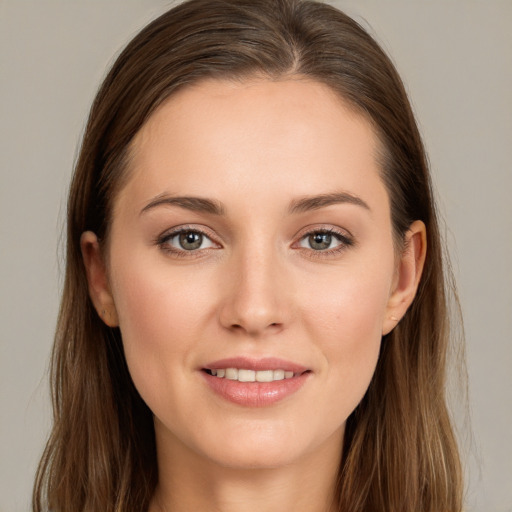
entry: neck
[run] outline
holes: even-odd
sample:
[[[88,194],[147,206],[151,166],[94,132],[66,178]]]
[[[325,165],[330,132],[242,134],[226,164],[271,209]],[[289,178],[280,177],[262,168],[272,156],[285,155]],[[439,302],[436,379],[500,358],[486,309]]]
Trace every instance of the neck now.
[[[284,467],[247,469],[225,467],[190,451],[183,445],[173,446],[172,454],[158,449],[159,483],[150,508],[150,512],[187,512],[199,510],[206,510],[218,512],[273,512],[277,510],[281,512],[333,512],[338,509],[334,501],[342,436],[339,431],[319,449]]]

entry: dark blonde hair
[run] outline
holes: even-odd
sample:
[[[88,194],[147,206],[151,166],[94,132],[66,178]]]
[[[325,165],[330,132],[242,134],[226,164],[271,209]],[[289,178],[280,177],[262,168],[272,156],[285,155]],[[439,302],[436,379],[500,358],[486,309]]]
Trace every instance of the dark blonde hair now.
[[[66,274],[52,360],[51,378],[53,398],[54,426],[39,467],[33,495],[33,511],[80,512],[146,511],[158,480],[152,414],[135,389],[127,369],[119,330],[107,327],[97,315],[90,300],[80,248],[80,235],[87,230],[94,231],[103,242],[108,236],[113,200],[127,178],[126,166],[131,140],[159,105],[177,90],[207,78],[242,80],[256,75],[275,80],[291,76],[303,76],[327,85],[371,122],[381,142],[380,160],[382,177],[389,193],[394,234],[398,247],[412,221],[421,219],[427,228],[428,255],[416,298],[400,323],[383,341],[377,368],[366,395],[348,419],[339,471],[339,510],[346,512],[376,511],[411,512],[459,512],[462,507],[462,480],[458,452],[446,406],[445,393],[446,354],[449,342],[446,272],[426,156],[404,87],[391,61],[362,27],[337,9],[314,1],[288,0],[190,0],[170,10],[143,29],[122,52],[105,79],[92,107],[70,190],[68,209]]]

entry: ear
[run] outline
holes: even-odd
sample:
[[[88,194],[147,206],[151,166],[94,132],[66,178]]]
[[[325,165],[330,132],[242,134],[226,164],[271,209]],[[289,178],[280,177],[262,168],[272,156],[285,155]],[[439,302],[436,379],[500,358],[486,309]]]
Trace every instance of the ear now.
[[[107,326],[114,327],[118,327],[118,317],[110,287],[107,274],[106,267],[97,236],[92,231],[87,231],[82,233],[80,242],[82,254],[87,276],[89,293],[91,299],[98,314]]]
[[[427,245],[426,236],[426,227],[422,221],[416,221],[411,224],[405,236],[405,240],[404,249],[397,264],[396,273],[393,282],[391,294],[388,301],[387,308],[386,317],[383,323],[382,335],[386,335],[392,330],[404,315],[415,297],[422,273],[425,261]]]

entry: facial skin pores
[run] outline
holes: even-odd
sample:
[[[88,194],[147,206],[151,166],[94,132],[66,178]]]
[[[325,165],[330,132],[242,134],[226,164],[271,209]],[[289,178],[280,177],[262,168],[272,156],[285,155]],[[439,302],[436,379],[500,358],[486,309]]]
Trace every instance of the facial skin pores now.
[[[137,389],[154,414],[161,474],[172,474],[174,468],[205,471],[205,467],[259,469],[309,464],[317,473],[337,467],[346,420],[363,397],[376,367],[382,335],[388,332],[409,306],[417,283],[414,254],[397,261],[392,234],[388,197],[376,159],[377,140],[370,124],[324,85],[298,78],[285,81],[254,80],[245,82],[205,81],[178,92],[159,108],[138,133],[131,147],[127,183],[116,199],[110,236],[105,289],[115,307],[130,373]],[[419,237],[421,226],[410,237]]]

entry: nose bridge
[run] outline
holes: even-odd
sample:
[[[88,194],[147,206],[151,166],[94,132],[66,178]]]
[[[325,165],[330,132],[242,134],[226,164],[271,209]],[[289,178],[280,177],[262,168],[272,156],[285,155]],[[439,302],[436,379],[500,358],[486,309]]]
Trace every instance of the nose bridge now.
[[[240,243],[234,251],[230,262],[227,291],[221,313],[221,321],[224,326],[231,329],[240,330],[252,335],[257,335],[271,328],[276,329],[283,326],[288,321],[289,313],[289,306],[287,298],[286,273],[279,251],[274,243],[263,236],[259,237],[255,236],[246,243]]]

